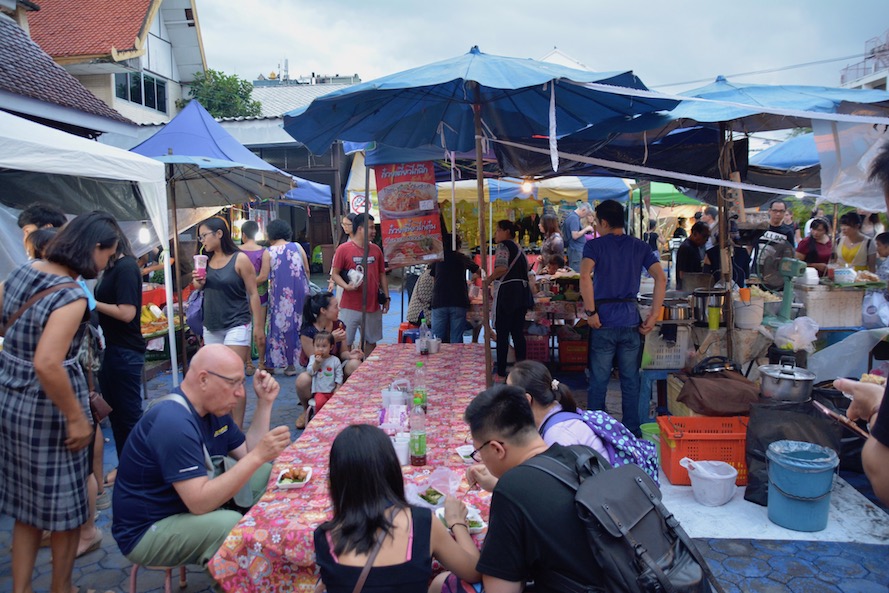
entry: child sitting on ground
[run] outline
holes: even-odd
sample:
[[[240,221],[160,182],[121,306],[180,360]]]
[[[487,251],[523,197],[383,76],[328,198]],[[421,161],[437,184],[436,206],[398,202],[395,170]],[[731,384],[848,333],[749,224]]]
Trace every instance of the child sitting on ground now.
[[[314,346],[315,352],[307,370],[312,379],[312,384],[311,388],[313,397],[309,402],[309,419],[320,411],[343,381],[343,371],[340,359],[336,356],[331,355],[331,350],[335,344],[333,335],[326,331],[318,331],[314,337]]]

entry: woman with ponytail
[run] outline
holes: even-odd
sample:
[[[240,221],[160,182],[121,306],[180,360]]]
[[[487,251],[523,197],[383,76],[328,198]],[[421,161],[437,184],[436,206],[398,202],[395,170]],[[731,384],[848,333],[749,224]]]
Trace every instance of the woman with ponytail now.
[[[330,351],[330,355],[339,357],[343,363],[344,379],[358,368],[363,359],[363,352],[358,349],[348,350],[346,343],[346,327],[344,322],[338,319],[339,307],[337,297],[326,291],[311,296],[305,301],[300,332],[301,349],[299,363],[301,367],[306,367],[314,353],[314,337],[320,331],[330,332],[334,339],[334,344]],[[296,385],[297,394],[304,411],[296,421],[296,428],[303,429],[307,421],[307,405],[311,397],[312,376],[304,370],[297,378]]]

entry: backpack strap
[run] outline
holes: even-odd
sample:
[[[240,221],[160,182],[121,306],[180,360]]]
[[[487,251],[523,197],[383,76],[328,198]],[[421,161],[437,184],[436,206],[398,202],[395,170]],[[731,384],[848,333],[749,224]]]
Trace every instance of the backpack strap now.
[[[21,317],[21,315],[40,300],[52,293],[68,288],[80,288],[79,284],[75,282],[64,282],[50,287],[35,294],[30,298],[16,311],[8,318],[5,324],[0,324],[0,337],[5,336],[6,331]],[[89,318],[89,309],[88,307],[84,317],[85,320]]]
[[[158,398],[149,404],[148,409],[164,401],[172,401],[182,406],[191,414],[192,410],[182,395],[175,393],[171,393]],[[205,466],[208,472],[208,476],[211,480],[215,474],[215,467],[206,445],[202,438],[202,443]]]

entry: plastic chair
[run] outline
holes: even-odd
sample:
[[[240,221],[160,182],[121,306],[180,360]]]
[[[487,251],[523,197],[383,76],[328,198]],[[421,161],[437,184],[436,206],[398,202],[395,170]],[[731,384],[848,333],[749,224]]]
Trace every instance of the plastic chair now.
[[[132,567],[130,577],[130,593],[137,593],[137,573],[140,568],[145,568],[151,570],[164,570],[165,574],[164,589],[165,593],[172,593],[172,572],[175,567],[144,567],[135,563]],[[179,588],[183,589],[187,587],[187,571],[185,566],[179,566]]]

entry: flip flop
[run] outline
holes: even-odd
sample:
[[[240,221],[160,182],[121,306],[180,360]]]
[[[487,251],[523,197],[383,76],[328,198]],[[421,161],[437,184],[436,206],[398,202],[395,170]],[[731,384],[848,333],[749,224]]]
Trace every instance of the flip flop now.
[[[78,551],[76,557],[78,558],[92,552],[97,550],[101,547],[103,539],[103,533],[97,526],[95,535],[93,541],[89,545],[89,546],[82,551]]]
[[[117,473],[117,467],[107,473],[104,477],[104,488],[108,488],[113,486],[115,482]]]

